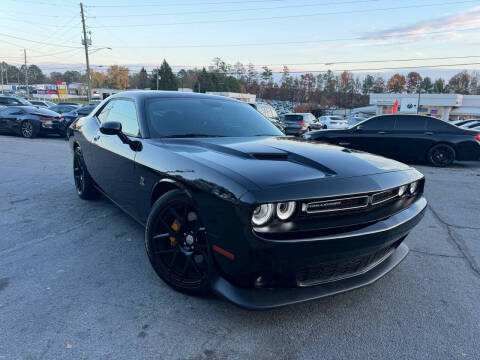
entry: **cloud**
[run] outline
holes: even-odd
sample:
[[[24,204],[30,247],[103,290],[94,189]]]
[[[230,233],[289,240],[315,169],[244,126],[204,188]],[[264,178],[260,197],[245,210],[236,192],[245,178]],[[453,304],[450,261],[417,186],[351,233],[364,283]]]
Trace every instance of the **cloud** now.
[[[429,20],[417,22],[412,24],[376,31],[365,35],[364,39],[372,40],[410,36],[420,36],[432,33],[446,32],[449,36],[459,36],[459,34],[455,32],[462,29],[470,29],[480,26],[480,7],[475,7],[465,12],[445,16]]]

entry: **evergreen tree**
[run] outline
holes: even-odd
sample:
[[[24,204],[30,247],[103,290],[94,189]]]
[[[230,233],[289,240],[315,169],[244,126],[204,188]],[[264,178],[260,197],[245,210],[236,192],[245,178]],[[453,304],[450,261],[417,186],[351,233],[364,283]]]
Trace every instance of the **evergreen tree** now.
[[[173,73],[171,68],[167,62],[164,59],[160,68],[161,69],[155,69],[151,81],[151,89],[157,89],[157,75],[158,77],[158,90],[178,90],[178,84],[177,79]]]

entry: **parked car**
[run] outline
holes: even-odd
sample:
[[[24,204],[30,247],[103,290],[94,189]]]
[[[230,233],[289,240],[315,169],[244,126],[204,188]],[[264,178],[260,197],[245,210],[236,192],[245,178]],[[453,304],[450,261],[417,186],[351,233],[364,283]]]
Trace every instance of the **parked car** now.
[[[307,139],[331,143],[346,147],[365,151],[397,159],[411,161],[427,161],[436,166],[448,166],[455,160],[480,160],[480,134],[474,131],[463,129],[444,121],[429,116],[407,115],[383,115],[374,117],[345,130],[326,130],[319,132],[312,132],[305,135]]]
[[[33,138],[41,134],[61,134],[60,123],[60,114],[45,108],[30,106],[9,106],[0,111],[0,132],[14,133],[27,138]]]
[[[48,101],[31,100],[29,101],[32,105],[37,106],[39,106],[47,108],[52,108],[50,107],[56,106],[56,104],[52,102]]]
[[[205,294],[211,289],[239,306],[258,310],[296,303],[347,291],[370,284],[399,264],[409,251],[403,240],[423,216],[427,203],[423,196],[424,178],[417,170],[395,161],[330,145],[321,146],[300,138],[287,137],[249,105],[229,98],[193,93],[128,91],[111,96],[88,116],[79,118],[71,126],[70,146],[73,152],[73,171],[77,194],[83,199],[95,198],[101,191],[145,227],[145,240],[147,255],[155,271],[167,284],[180,291],[193,295]]]
[[[461,126],[464,124],[468,123],[469,122],[473,120],[455,120],[450,122],[452,124],[460,127]]]
[[[82,107],[83,105],[84,104],[73,102],[59,102],[58,105],[70,105],[78,107]]]
[[[77,109],[78,109],[78,107],[73,105],[55,105],[57,106],[53,106],[50,108],[49,109],[56,112],[60,114],[65,114]]]
[[[20,97],[12,96],[0,96],[0,105],[7,106],[32,106],[32,104],[28,101]]]
[[[265,117],[275,125],[279,130],[283,132],[285,131],[285,127],[283,123],[274,108],[270,105],[262,103],[251,103],[248,105],[250,105],[258,111]]]
[[[65,135],[68,135],[68,129],[71,124],[77,119],[80,117],[85,116],[90,114],[91,112],[98,105],[87,105],[80,108],[76,108],[72,110],[69,112],[63,114],[63,119],[61,120],[61,124],[64,131]]]
[[[335,116],[329,115],[331,116],[321,116],[319,119],[320,124],[323,129],[345,129],[349,127],[349,121],[340,116]]]
[[[480,121],[478,120],[474,120],[462,125],[461,127],[460,125],[461,128],[470,129],[475,127],[479,125],[480,125]]]
[[[315,129],[321,129],[322,127],[320,123],[316,117],[310,113],[289,113],[284,115],[285,133],[287,135],[296,135],[298,136]]]

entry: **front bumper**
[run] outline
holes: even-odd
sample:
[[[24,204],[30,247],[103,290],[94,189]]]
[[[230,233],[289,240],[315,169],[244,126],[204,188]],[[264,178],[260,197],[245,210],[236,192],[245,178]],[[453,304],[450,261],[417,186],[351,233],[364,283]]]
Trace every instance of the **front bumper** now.
[[[409,249],[406,245],[401,243],[392,255],[375,267],[369,271],[359,275],[341,280],[308,287],[291,288],[271,289],[242,288],[234,285],[221,277],[216,277],[213,281],[212,286],[214,291],[236,305],[249,310],[266,310],[278,307],[285,306],[308,301],[342,293],[372,284],[392,270],[407,256]]]
[[[408,253],[408,248],[402,242],[411,230],[423,217],[427,203],[424,197],[420,197],[409,207],[385,219],[359,229],[343,233],[298,240],[260,240],[261,244],[265,246],[253,250],[254,254],[248,270],[255,274],[268,276],[278,274],[284,277],[278,286],[259,288],[244,286],[230,280],[232,274],[213,274],[212,279],[212,287],[215,292],[237,305],[248,309],[263,310],[311,300],[351,290],[368,285],[379,279],[399,264]],[[343,277],[335,277],[330,281],[319,281],[317,286],[314,281],[308,282],[308,287],[298,281],[295,277],[302,268],[328,264],[333,261],[346,262],[350,259],[358,259],[366,254],[377,253],[384,251],[389,255],[382,258],[372,266],[367,266]],[[222,264],[221,268],[227,268],[226,260],[217,257],[217,261]]]

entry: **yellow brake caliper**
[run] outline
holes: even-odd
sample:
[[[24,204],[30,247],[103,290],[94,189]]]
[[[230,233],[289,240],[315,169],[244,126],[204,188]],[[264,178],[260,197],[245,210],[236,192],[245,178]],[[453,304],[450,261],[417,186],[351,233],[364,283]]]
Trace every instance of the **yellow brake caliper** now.
[[[181,225],[180,223],[176,218],[171,226],[171,228],[176,232],[180,231]],[[173,247],[175,247],[177,243],[176,238],[172,236],[169,237],[170,243],[170,245]]]

